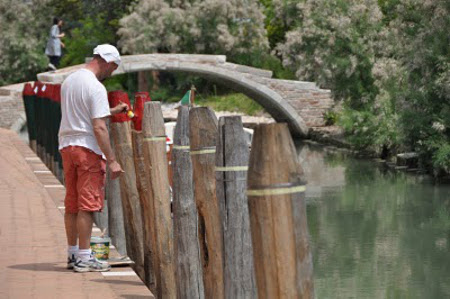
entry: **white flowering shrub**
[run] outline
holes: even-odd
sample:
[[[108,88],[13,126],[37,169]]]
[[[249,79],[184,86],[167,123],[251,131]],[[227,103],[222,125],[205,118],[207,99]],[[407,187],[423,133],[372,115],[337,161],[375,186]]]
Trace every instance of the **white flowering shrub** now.
[[[296,70],[297,77],[302,80],[316,81],[321,87],[331,89],[336,99],[346,99],[353,108],[362,107],[373,99],[375,92],[374,80],[371,71],[376,55],[375,48],[376,38],[381,26],[382,15],[376,0],[307,0],[297,4],[300,13],[298,17],[301,21],[301,25],[286,33],[286,42],[278,45],[276,50],[281,56],[285,66]]]
[[[0,86],[3,85],[34,79],[37,72],[44,70],[48,60],[44,53],[46,40],[52,21],[49,15],[44,15],[44,10],[47,0],[24,1],[4,0],[0,0],[0,26],[1,30],[0,43]]]
[[[202,1],[198,0],[186,1],[140,0],[132,8],[130,14],[121,19],[118,33],[120,37],[119,45],[123,52],[133,54],[159,52],[164,53],[187,53],[236,55],[245,54],[268,49],[268,42],[264,25],[264,15],[258,1],[252,0],[243,1],[235,0],[228,1],[208,0]]]

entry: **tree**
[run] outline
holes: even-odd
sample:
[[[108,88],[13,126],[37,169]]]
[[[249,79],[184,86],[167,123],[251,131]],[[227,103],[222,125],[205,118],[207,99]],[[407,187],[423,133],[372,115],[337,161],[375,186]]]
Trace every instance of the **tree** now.
[[[106,43],[117,45],[118,37],[116,33],[119,27],[119,19],[123,17],[127,11],[127,7],[135,0],[100,0],[92,1],[84,0],[80,1],[74,0],[51,0],[51,5],[56,15],[64,20],[64,29],[68,34],[65,39],[66,48],[61,62],[62,66],[84,63],[86,57],[92,56],[92,51],[95,46],[99,44]]]
[[[400,4],[396,5],[394,11],[395,16],[389,24],[389,28],[396,42],[396,56],[406,71],[406,91],[403,98],[404,106],[402,117],[402,129],[407,143],[413,149],[422,153],[426,165],[433,166],[437,174],[441,172],[450,173],[450,37],[448,33],[450,26],[450,3],[446,1],[433,1],[403,0]]]
[[[51,20],[45,12],[48,9],[46,0],[24,1],[0,0],[0,27],[2,30],[0,41],[0,85],[3,85],[35,79],[35,74],[45,69],[48,60],[44,53],[45,45],[50,27]]]
[[[124,52],[135,54],[156,52],[165,53],[194,53],[235,55],[268,49],[268,42],[263,24],[264,16],[258,1],[254,0],[238,1],[239,0],[225,1],[210,0],[202,1],[197,0],[185,1],[141,0],[133,6],[132,13],[120,20],[121,27],[118,32],[121,37],[119,44]]]
[[[300,15],[298,4],[304,1],[302,0],[259,0],[264,5],[265,9],[264,12],[266,16],[265,23],[265,28],[266,28],[271,49],[275,48],[277,44],[284,42],[286,33],[291,30],[298,26],[300,21],[298,17]]]
[[[371,71],[376,57],[376,38],[381,25],[382,15],[376,0],[363,1],[355,0],[306,0],[305,2],[297,4],[299,15],[300,25],[286,34],[286,42],[278,45],[277,50],[283,60],[284,65],[295,70],[298,78],[304,80],[315,81],[322,87],[331,89],[336,100],[346,100],[349,105],[354,108],[360,108],[371,103],[376,93],[376,88]]]

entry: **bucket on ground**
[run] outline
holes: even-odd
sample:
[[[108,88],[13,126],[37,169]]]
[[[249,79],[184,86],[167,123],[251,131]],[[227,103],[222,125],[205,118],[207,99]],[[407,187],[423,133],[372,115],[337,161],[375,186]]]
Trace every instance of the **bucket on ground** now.
[[[99,260],[108,260],[109,258],[109,254],[110,250],[109,248],[111,240],[109,237],[91,237],[90,244],[93,256],[94,256]]]

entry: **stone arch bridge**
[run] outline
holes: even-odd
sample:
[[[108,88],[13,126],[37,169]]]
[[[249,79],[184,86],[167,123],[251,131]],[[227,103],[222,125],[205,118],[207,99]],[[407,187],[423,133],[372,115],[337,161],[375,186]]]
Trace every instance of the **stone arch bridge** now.
[[[288,123],[291,133],[296,136],[306,137],[310,127],[317,127],[324,126],[324,119],[323,114],[332,107],[333,101],[329,90],[319,89],[313,82],[308,82],[273,79],[271,71],[264,70],[226,62],[226,56],[220,55],[163,54],[136,55],[122,56],[122,63],[112,75],[151,70],[190,73],[224,85],[251,98],[261,105],[277,122],[284,122]],[[49,83],[61,83],[69,74],[83,65],[78,65],[51,72],[38,74],[38,80]]]

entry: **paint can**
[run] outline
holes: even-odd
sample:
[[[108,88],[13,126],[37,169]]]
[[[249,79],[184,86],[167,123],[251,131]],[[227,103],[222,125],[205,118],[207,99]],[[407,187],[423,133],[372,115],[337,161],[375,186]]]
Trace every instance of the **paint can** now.
[[[92,255],[96,257],[99,260],[108,260],[109,256],[111,239],[108,237],[91,237],[90,244],[90,246],[92,251]]]

